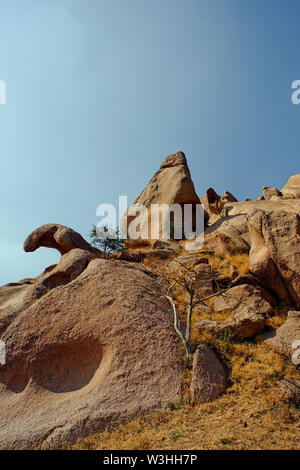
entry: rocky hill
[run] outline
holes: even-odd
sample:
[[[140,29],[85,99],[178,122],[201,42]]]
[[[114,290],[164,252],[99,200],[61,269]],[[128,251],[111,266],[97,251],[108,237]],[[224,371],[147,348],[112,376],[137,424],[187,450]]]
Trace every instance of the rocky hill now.
[[[42,246],[57,249],[61,255],[59,264],[48,267],[40,276],[0,287],[0,342],[7,355],[0,365],[0,449],[42,449],[74,446],[78,448],[176,448],[184,449],[217,448],[297,448],[298,409],[300,405],[299,351],[300,343],[300,173],[291,177],[282,189],[264,187],[258,200],[239,201],[225,188],[222,197],[209,187],[204,196],[197,196],[184,153],[169,155],[135,203],[144,204],[149,212],[152,204],[203,204],[205,211],[204,247],[189,252],[185,240],[128,240],[125,251],[108,257],[71,229],[57,224],[44,225],[29,235],[24,244],[24,251],[33,251]]]

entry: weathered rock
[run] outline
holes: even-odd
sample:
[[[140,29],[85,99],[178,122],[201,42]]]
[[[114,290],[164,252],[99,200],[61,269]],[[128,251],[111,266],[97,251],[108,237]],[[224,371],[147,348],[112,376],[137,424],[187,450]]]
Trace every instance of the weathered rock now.
[[[211,219],[213,218],[214,219],[213,221],[220,219],[218,215],[213,215],[210,211],[208,202],[206,194],[205,196],[202,196],[198,199],[200,199],[200,203],[201,203],[205,210],[206,218],[206,222],[212,223]]]
[[[263,330],[265,324],[265,320],[263,315],[253,312],[245,310],[240,310],[240,311],[227,320],[223,321],[206,320],[202,320],[196,324],[200,331],[207,331],[211,333],[216,336],[218,336],[224,333],[232,335],[235,339],[251,338],[259,332]]]
[[[207,344],[200,344],[193,356],[193,361],[192,378],[190,388],[190,400],[193,405],[209,402],[218,398],[226,389],[227,385],[226,373],[222,364],[212,349]]]
[[[205,207],[210,215],[220,215],[225,204],[232,202],[237,202],[237,200],[229,191],[225,190],[223,195],[221,196],[218,195],[213,188],[208,188],[206,192],[206,197],[204,200]],[[212,218],[212,222],[216,219]]]
[[[81,274],[86,268],[91,260],[95,258],[95,257],[91,252],[84,250],[76,248],[65,254],[61,257],[59,264],[54,267],[51,271],[39,277],[39,283],[50,289],[62,285],[66,284],[73,280]]]
[[[168,249],[174,251],[175,253],[179,253],[182,251],[182,247],[177,243],[173,243],[161,240],[156,240],[153,244],[153,249],[161,248],[164,249]]]
[[[232,217],[225,217],[217,221],[211,225],[205,230],[204,249],[211,249],[217,254],[222,254],[249,253],[250,249],[249,240],[250,242],[249,231],[247,221],[247,215],[240,214]]]
[[[295,380],[290,379],[286,380],[281,380],[280,382],[280,386],[281,398],[286,402],[295,406],[300,406],[300,380]]]
[[[17,283],[12,283],[6,286],[0,287],[0,335],[4,332],[7,327],[14,321],[17,316],[40,298],[51,290],[59,286],[64,285],[72,281],[84,271],[91,260],[96,257],[102,257],[104,254],[87,243],[78,233],[67,227],[53,224],[47,224],[35,230],[25,241],[24,246],[24,251],[34,251],[41,246],[44,246],[57,249],[63,254],[58,264],[47,267],[41,275],[34,279],[25,279]],[[86,247],[87,249],[76,248],[76,245]]]
[[[0,336],[8,327],[15,319],[18,315],[39,298],[43,295],[48,292],[47,288],[41,284],[36,285],[31,285],[26,288],[21,290],[11,297],[5,302],[0,306]]]
[[[272,198],[276,198],[275,199],[281,196],[282,196],[282,194],[277,188],[273,187],[266,187],[266,186],[262,188],[264,199],[265,200],[271,200]]]
[[[196,296],[201,297],[208,296],[214,293],[214,275],[211,265],[207,264],[201,262],[195,266],[192,274],[191,272],[191,277],[194,278],[194,272],[196,279],[195,286]]]
[[[110,259],[122,260],[135,263],[141,263],[144,257],[143,253],[139,251],[135,251],[125,250],[123,252],[119,252],[113,253],[110,255]]]
[[[223,195],[221,197],[221,206],[223,206],[223,204],[230,202],[238,202],[237,200],[229,191],[225,190]]]
[[[219,215],[221,211],[220,204],[221,197],[217,194],[213,188],[208,188],[206,192],[207,201],[208,203],[209,211],[213,214]]]
[[[208,258],[202,256],[194,255],[190,253],[185,253],[185,254],[178,256],[171,264],[170,262],[169,268],[172,270],[177,271],[179,270],[181,265],[183,265],[187,268],[194,268],[196,265],[201,264],[209,264],[209,262]]]
[[[30,284],[22,283],[11,283],[0,287],[0,307],[4,304],[10,301],[17,296],[23,291],[28,288]]]
[[[121,223],[121,227],[128,226],[134,221],[139,225],[142,238],[149,239],[161,239],[163,236],[163,229],[161,220],[159,218],[159,210],[155,211],[153,205],[167,205],[166,214],[168,208],[177,203],[183,209],[184,204],[192,204],[192,217],[191,226],[195,225],[195,211],[196,205],[200,205],[200,201],[195,191],[194,185],[192,181],[186,158],[183,152],[178,152],[167,157],[141,194],[128,209]],[[144,214],[132,214],[133,205],[144,205],[148,209]],[[157,215],[157,221],[151,212],[151,205],[153,210]],[[182,218],[179,225],[182,227]],[[130,238],[130,231],[127,236]]]
[[[250,260],[250,272],[260,280],[261,284],[274,293],[283,302],[288,305],[293,305],[300,309],[300,219],[298,214],[290,214],[283,212],[275,212],[267,213],[258,209],[250,213],[248,220],[251,241]]]
[[[93,247],[87,242],[83,238],[80,234],[68,227],[57,224],[46,224],[33,231],[27,238],[24,243],[24,252],[32,252],[41,247],[56,248],[62,255],[75,248],[77,248],[91,252],[91,253],[101,255],[100,251]]]
[[[283,211],[288,213],[299,214],[300,212],[300,200],[296,199],[288,199],[280,197],[275,200],[271,199],[272,200],[247,200],[243,202],[234,202],[225,204],[223,212],[226,212],[226,216],[233,216],[242,214],[246,215],[251,213],[253,209],[257,209],[262,210],[267,212],[278,211]]]
[[[42,275],[38,276],[31,284],[19,287],[15,294],[11,296],[4,302],[0,306],[0,335],[16,317],[33,303],[51,290],[59,286],[69,283],[85,270],[89,262],[95,257],[91,252],[79,249],[74,249],[62,256],[59,264],[47,268]]]
[[[180,399],[183,367],[180,361],[182,354],[179,341],[173,327],[173,320],[167,300],[160,296],[154,297],[153,292],[160,293],[160,284],[133,265],[121,264],[95,258],[76,279],[63,286],[51,290],[25,310],[10,324],[0,339],[5,342],[7,354],[6,365],[0,366],[0,447],[4,449],[53,448],[64,442],[73,443],[76,439],[101,430],[106,426],[139,413],[163,407]]]
[[[152,258],[167,259],[176,255],[176,251],[172,249],[164,248],[158,248],[154,249],[142,251],[141,252],[144,258]]]
[[[200,200],[204,207],[209,217],[209,223],[211,224],[219,220],[220,216],[221,216],[223,207],[228,203],[233,202],[237,202],[237,200],[230,192],[226,190],[222,196],[218,195],[213,188],[207,188],[206,195],[201,197]]]
[[[293,345],[298,341],[300,341],[300,312],[296,311],[290,311],[285,322],[277,329],[271,330],[261,334],[256,337],[256,342],[260,343],[263,342],[264,344],[280,354],[291,357],[294,351]]]
[[[217,273],[216,278],[216,280],[219,286],[222,286],[222,288],[229,287],[229,286],[231,283],[232,279],[228,276],[226,276],[222,274]]]
[[[299,173],[290,177],[288,181],[281,191],[285,197],[293,197],[299,199],[300,199],[300,173]]]
[[[151,249],[141,250],[141,254],[145,257],[156,257],[162,259],[167,259],[174,256],[179,254],[182,250],[182,248],[179,244],[175,243],[171,243],[166,241],[160,240],[156,240],[153,244],[153,248]]]
[[[193,310],[193,315],[200,316],[205,315],[203,316],[207,316],[213,314],[213,311],[211,307],[204,303],[201,302],[195,306]]]
[[[232,288],[217,297],[213,305],[214,311],[217,313],[229,311],[234,311],[238,312],[242,310],[252,311],[260,314],[266,317],[274,312],[273,311],[271,305],[265,300],[261,296],[259,291],[255,287],[248,284],[243,284]]]
[[[253,286],[259,292],[259,296],[265,300],[273,307],[274,307],[278,304],[277,303],[273,296],[264,288],[260,285],[255,277],[250,274],[240,274],[232,280],[230,280],[230,284],[232,288],[233,287],[247,284]]]
[[[236,198],[228,191],[226,190],[222,196],[221,197],[219,203],[219,208],[222,215],[223,209],[227,203],[238,202]]]
[[[219,336],[222,332],[232,332],[236,338],[251,338],[263,329],[267,316],[273,312],[272,308],[269,303],[260,297],[259,292],[253,286],[247,285],[242,285],[231,288],[221,296],[221,294],[214,303],[214,311],[217,313],[234,312],[231,317],[224,321],[203,320],[197,323],[197,327],[201,330],[205,330]]]
[[[239,276],[239,272],[237,268],[235,266],[231,265],[230,268],[230,278],[233,279],[237,278]]]
[[[36,287],[32,285],[35,280],[31,279],[29,284],[20,282],[21,283],[11,283],[0,287],[0,335],[15,317],[22,308],[25,303],[27,303],[26,299],[28,299],[28,306],[34,299],[30,296],[30,292]]]
[[[251,285],[257,288],[259,287],[259,284],[255,277],[250,274],[239,274],[235,279],[231,280],[231,286],[234,287],[240,285],[244,285],[246,284]]]

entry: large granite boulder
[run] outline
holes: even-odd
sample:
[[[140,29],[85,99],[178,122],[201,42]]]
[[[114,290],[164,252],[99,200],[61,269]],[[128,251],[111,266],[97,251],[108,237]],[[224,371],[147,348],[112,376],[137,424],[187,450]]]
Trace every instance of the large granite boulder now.
[[[300,199],[288,199],[279,197],[275,199],[263,200],[248,200],[241,202],[234,202],[226,203],[224,207],[223,212],[228,216],[233,216],[243,214],[248,215],[255,209],[262,210],[266,212],[281,211],[289,213],[298,214],[300,213]]]
[[[223,214],[223,208],[229,203],[233,203],[238,201],[229,191],[225,190],[222,196],[218,195],[214,189],[210,187],[206,190],[206,195],[201,197],[200,200],[204,207],[206,211],[209,218],[209,225],[210,225],[217,221]]]
[[[208,205],[209,212],[212,214],[219,215],[221,210],[220,209],[220,202],[221,198],[212,187],[211,189],[211,187],[207,189],[206,194],[207,201]]]
[[[273,313],[272,307],[266,300],[261,297],[259,290],[250,285],[240,285],[230,289],[215,300],[213,307],[216,313],[233,313],[226,321],[206,320],[202,320],[196,323],[199,330],[205,330],[210,332],[215,335],[220,335],[224,333],[231,333],[237,338],[250,338],[262,331],[265,325],[266,318]]]
[[[154,211],[154,205],[159,205],[164,204],[170,207],[178,203],[182,209],[185,204],[192,204],[192,215],[191,226],[195,226],[196,210],[196,205],[200,205],[200,201],[195,191],[194,185],[191,177],[186,158],[183,152],[178,152],[167,157],[161,165],[159,170],[155,174],[140,195],[128,209],[122,220],[121,226],[122,230],[132,222],[135,221],[139,227],[139,231],[141,234],[141,238],[152,239],[159,239],[163,237],[163,221],[158,217],[159,211]],[[142,205],[147,209],[145,213],[132,214],[133,206]],[[129,230],[128,235],[130,241],[131,235]],[[181,219],[180,222],[181,227],[183,223]]]
[[[194,354],[193,359],[192,378],[190,388],[190,400],[193,405],[212,401],[218,398],[225,390],[228,384],[225,369],[213,350],[207,344],[200,344]]]
[[[287,316],[286,320],[279,328],[268,331],[258,335],[256,338],[256,343],[264,343],[268,347],[274,350],[278,353],[290,358],[295,352],[300,350],[300,311],[290,311]]]
[[[43,273],[29,282],[12,286],[4,286],[0,288],[0,334],[4,332],[7,327],[20,313],[44,295],[56,287],[67,284],[78,276],[84,271],[91,260],[95,258],[95,255],[89,251],[76,248],[64,254],[57,265],[53,265],[45,269]]]
[[[250,255],[250,271],[256,278],[260,280],[261,284],[274,293],[281,302],[300,308],[300,219],[298,214],[289,213],[278,211],[269,213],[259,210],[254,210],[249,215],[248,221],[250,234],[250,242],[251,246]]]
[[[278,200],[276,199],[282,196],[282,194],[277,188],[273,187],[264,186],[262,189],[264,200]]]
[[[172,317],[167,300],[161,294],[161,284],[137,266],[124,262],[115,262],[102,259],[92,259],[84,270],[72,281],[73,266],[70,272],[68,283],[47,289],[43,295],[10,319],[0,337],[6,348],[6,363],[0,366],[0,449],[52,448],[100,430],[122,419],[163,407],[181,398],[181,385],[183,370],[183,358],[179,340],[174,330]],[[60,269],[54,268],[51,272],[60,275]],[[66,257],[64,263],[68,265],[69,261]]]
[[[290,177],[288,181],[282,189],[281,191],[284,196],[287,197],[293,197],[299,199],[300,199],[300,173],[298,173]]]
[[[239,253],[249,253],[250,249],[250,243],[249,231],[247,221],[247,216],[244,214],[239,214],[235,216],[224,217],[219,219],[206,228],[204,240],[204,249],[213,250],[215,254],[229,255]]]
[[[41,247],[56,248],[62,255],[75,248],[77,248],[97,254],[101,253],[100,251],[93,247],[87,242],[84,239],[80,234],[68,227],[58,224],[46,224],[34,230],[27,238],[24,243],[24,252],[32,252]]]

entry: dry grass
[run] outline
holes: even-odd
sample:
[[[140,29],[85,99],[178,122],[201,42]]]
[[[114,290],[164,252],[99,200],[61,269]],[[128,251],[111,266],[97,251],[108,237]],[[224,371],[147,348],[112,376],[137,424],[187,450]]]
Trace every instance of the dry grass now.
[[[299,409],[282,402],[279,391],[279,381],[284,378],[299,378],[299,369],[289,360],[270,350],[263,344],[255,344],[250,341],[236,341],[234,335],[226,334],[214,338],[211,333],[198,331],[196,324],[200,319],[225,320],[234,312],[219,314],[211,313],[207,310],[199,308],[195,312],[192,323],[192,343],[195,348],[199,342],[209,343],[228,370],[229,388],[221,397],[213,402],[193,407],[189,404],[188,395],[191,372],[191,367],[187,366],[183,380],[184,392],[182,401],[175,405],[170,405],[168,409],[132,419],[125,423],[87,438],[74,445],[73,449],[137,450],[158,449],[177,450],[234,449],[300,449],[300,430]],[[216,257],[210,261],[218,271],[225,275],[229,274],[231,264],[241,273],[248,273],[249,261],[247,255],[236,254],[229,257]],[[267,328],[278,328],[286,319],[287,309],[276,308],[273,317],[267,320]],[[178,290],[175,297],[180,315],[183,319],[185,315],[186,295]],[[158,261],[150,260],[152,267],[157,267]],[[206,303],[210,305],[216,298],[212,298]]]
[[[289,307],[276,307],[272,310],[274,310],[274,315],[266,320],[266,327],[269,329],[275,329],[280,327],[284,322],[286,320],[287,314],[290,309]]]
[[[151,247],[151,241],[146,239],[135,239],[137,240],[132,239],[128,239],[125,244],[125,248],[127,249],[131,249],[133,250],[143,248],[147,248]]]
[[[137,418],[111,432],[106,431],[99,435],[89,438],[74,446],[74,449],[122,450],[173,449],[183,450],[262,449],[299,449],[299,440],[297,434],[299,427],[296,414],[286,405],[278,404],[275,399],[268,403],[262,398],[252,396],[242,401],[232,392],[230,399],[224,397],[212,403],[192,408],[188,406],[158,413],[151,416]]]
[[[247,274],[249,271],[249,258],[248,254],[240,253],[228,255],[224,255],[218,254],[211,258],[211,263],[214,269],[220,273],[226,276],[230,276],[231,267],[235,268],[240,274]]]
[[[107,430],[98,435],[92,436],[74,445],[73,449],[130,449],[185,449],[299,449],[299,411],[280,401],[277,382],[280,377],[294,375],[292,368],[275,355],[263,350],[260,346],[246,345],[235,345],[232,359],[234,363],[230,378],[234,383],[223,396],[214,402],[193,407],[188,404],[179,404],[175,407],[150,415],[133,419],[111,431]]]
[[[194,407],[189,406],[186,392],[182,402],[165,410],[133,419],[115,428],[87,438],[74,445],[72,449],[109,449],[113,450],[150,449],[176,449],[181,450],[200,449],[300,449],[299,433],[300,429],[299,410],[281,401],[278,383],[281,378],[292,378],[300,374],[292,362],[269,350],[262,344],[254,344],[248,341],[236,342],[230,337],[213,338],[210,334],[204,333],[196,340],[210,342],[229,371],[230,387],[223,396],[214,402]],[[191,369],[187,369],[184,379],[185,391],[188,390]]]

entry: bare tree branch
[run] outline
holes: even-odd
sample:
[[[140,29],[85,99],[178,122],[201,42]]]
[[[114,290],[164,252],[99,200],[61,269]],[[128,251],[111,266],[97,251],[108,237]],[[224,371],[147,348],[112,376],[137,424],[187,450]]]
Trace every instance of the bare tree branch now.
[[[221,290],[205,297],[195,299],[197,283],[199,274],[191,268],[186,266],[177,260],[174,260],[185,269],[185,273],[179,272],[179,276],[169,278],[171,283],[165,296],[168,300],[172,307],[174,316],[174,327],[185,348],[186,356],[189,357],[192,351],[191,346],[191,326],[193,311],[196,305],[216,296],[220,295],[230,289],[230,287]],[[186,323],[185,334],[180,330],[178,313],[175,301],[171,296],[171,291],[176,285],[180,285],[188,294],[188,299],[186,309]],[[208,280],[212,281],[216,281],[217,275]],[[216,282],[217,288],[219,284]]]
[[[187,357],[190,355],[190,349],[186,340],[179,327],[179,320],[176,305],[174,301],[170,296],[166,296],[166,297],[172,306],[174,315],[174,326],[175,330],[182,341],[183,345],[184,345]]]
[[[210,295],[206,297],[200,298],[202,299],[197,299],[193,304],[193,308],[198,304],[204,301],[217,296],[227,291],[232,287],[230,286],[227,288]]]

